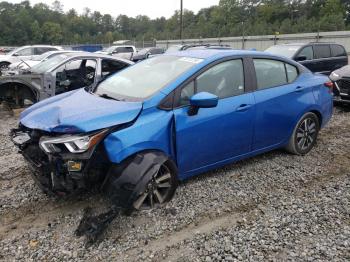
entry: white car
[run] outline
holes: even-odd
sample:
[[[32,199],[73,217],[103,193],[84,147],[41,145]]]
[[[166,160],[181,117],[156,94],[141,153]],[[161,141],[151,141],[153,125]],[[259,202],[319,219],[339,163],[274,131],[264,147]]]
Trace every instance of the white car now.
[[[59,54],[72,53],[80,53],[84,51],[65,50],[60,50],[62,51],[50,51],[43,54],[27,60],[23,59],[21,61],[14,63],[10,64],[8,68],[10,70],[14,70],[18,69],[23,70],[28,69],[35,65],[47,60],[50,58]]]
[[[104,54],[109,55],[116,56],[120,58],[131,60],[133,54],[137,52],[135,46],[131,45],[115,45],[101,51],[97,51],[96,53],[100,54]]]
[[[16,49],[12,51],[5,55],[1,55],[0,58],[0,70],[7,68],[10,64],[24,60],[32,59],[49,51],[54,51],[63,50],[63,48],[58,46],[44,45],[35,45],[31,46],[24,46]]]

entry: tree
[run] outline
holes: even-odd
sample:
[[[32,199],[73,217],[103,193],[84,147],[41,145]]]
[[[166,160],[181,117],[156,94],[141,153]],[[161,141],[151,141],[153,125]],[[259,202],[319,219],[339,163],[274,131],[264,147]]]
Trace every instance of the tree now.
[[[60,24],[55,23],[51,22],[45,22],[43,25],[42,29],[43,33],[43,40],[45,43],[52,44],[60,44],[63,37],[61,28]]]

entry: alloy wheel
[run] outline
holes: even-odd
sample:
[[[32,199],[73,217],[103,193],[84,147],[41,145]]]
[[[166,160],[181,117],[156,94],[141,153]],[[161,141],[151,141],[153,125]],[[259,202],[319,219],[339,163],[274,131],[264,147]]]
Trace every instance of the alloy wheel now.
[[[154,175],[147,185],[145,190],[136,200],[133,204],[133,207],[138,210],[153,209],[151,208],[157,207],[167,202],[172,191],[173,185],[172,175],[170,169],[163,163],[158,170]]]
[[[300,124],[297,130],[296,134],[296,138],[297,144],[300,150],[305,151],[309,149],[313,144],[316,139],[317,135],[317,124],[313,118],[308,117],[303,120]]]

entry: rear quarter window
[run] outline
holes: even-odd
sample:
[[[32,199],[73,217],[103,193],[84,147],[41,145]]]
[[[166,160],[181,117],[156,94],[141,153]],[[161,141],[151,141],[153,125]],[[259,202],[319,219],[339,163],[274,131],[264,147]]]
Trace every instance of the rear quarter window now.
[[[327,58],[331,57],[331,55],[330,46],[328,45],[316,45],[312,48],[314,48],[315,58],[318,59],[323,58]]]
[[[333,57],[347,56],[347,54],[344,47],[340,45],[331,45],[331,52]]]

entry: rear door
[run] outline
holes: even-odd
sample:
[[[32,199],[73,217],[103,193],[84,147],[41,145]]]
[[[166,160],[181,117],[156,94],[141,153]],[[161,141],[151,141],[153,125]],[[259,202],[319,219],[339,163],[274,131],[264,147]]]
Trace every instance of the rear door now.
[[[176,136],[176,140],[177,160],[180,174],[188,174],[192,171],[207,167],[236,156],[250,152],[251,148],[253,130],[254,106],[254,101],[252,93],[250,91],[250,79],[244,78],[243,59],[234,59],[214,65],[202,73],[180,90],[178,108],[174,109]],[[219,99],[218,105],[214,108],[200,108],[196,115],[189,115],[189,100],[192,95],[201,92],[208,92],[217,95]]]
[[[254,134],[253,150],[261,150],[280,145],[288,141],[291,131],[293,130],[296,119],[314,99],[310,83],[305,82],[305,76],[299,74],[297,67],[293,65],[278,60],[263,58],[254,58],[253,61],[256,74],[257,89],[254,93],[256,108],[256,112]]]
[[[321,74],[329,75],[331,72],[336,62],[336,59],[333,59],[331,53],[330,45],[328,44],[316,44],[313,46],[315,59],[314,61],[316,70],[313,72],[323,73]]]

